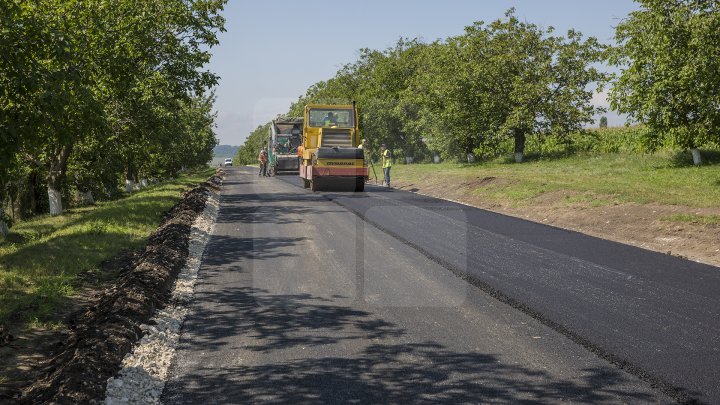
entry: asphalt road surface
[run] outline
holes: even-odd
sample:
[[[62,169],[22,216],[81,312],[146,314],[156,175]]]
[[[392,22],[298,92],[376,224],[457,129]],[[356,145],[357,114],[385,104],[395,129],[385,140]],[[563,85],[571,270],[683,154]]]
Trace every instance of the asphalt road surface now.
[[[369,186],[365,193],[315,192],[304,190],[295,176],[260,178],[252,168],[229,169],[216,227],[207,246],[191,310],[184,325],[177,356],[163,394],[164,403],[542,403],[669,403],[685,399],[720,404],[720,269],[428,197]]]

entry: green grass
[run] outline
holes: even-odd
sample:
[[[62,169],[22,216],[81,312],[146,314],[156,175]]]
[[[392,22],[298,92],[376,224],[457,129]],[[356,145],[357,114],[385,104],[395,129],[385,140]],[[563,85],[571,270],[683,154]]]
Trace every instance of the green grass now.
[[[662,219],[668,221],[689,223],[707,225],[720,225],[720,216],[716,215],[709,215],[687,214],[676,214]]]
[[[0,238],[0,324],[8,324],[52,327],[57,326],[56,314],[60,312],[78,290],[87,285],[77,276],[82,273],[93,273],[102,279],[99,264],[124,250],[141,248],[145,243],[146,239],[159,224],[161,217],[181,198],[181,193],[197,185],[213,173],[213,168],[181,176],[175,180],[153,185],[140,192],[119,200],[99,203],[95,206],[69,210],[61,216],[42,216],[15,225],[7,239]]]
[[[526,163],[515,164],[504,158],[478,164],[456,164],[448,163],[436,164],[396,165],[393,169],[393,177],[396,182],[418,186],[433,184],[446,187],[450,190],[463,183],[470,184],[465,191],[481,196],[488,200],[519,205],[532,204],[533,199],[549,192],[569,191],[577,201],[585,201],[594,206],[624,202],[669,204],[693,207],[720,207],[720,157],[717,152],[709,151],[704,166],[695,167],[687,163],[688,157],[683,155],[663,154],[647,155],[624,153],[576,155],[551,159],[529,159]],[[474,187],[473,180],[495,177],[495,180]]]

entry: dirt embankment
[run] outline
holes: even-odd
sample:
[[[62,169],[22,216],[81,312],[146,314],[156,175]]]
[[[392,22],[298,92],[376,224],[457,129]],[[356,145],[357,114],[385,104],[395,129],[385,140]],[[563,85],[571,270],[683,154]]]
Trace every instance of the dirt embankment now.
[[[659,252],[683,257],[703,263],[720,266],[720,224],[704,224],[693,220],[682,221],[672,220],[678,217],[720,217],[720,208],[696,208],[674,205],[623,203],[613,201],[612,197],[599,196],[591,197],[570,191],[560,191],[543,194],[522,204],[503,203],[486,199],[476,192],[479,188],[499,185],[509,180],[493,177],[484,177],[469,182],[460,178],[456,184],[425,182],[411,182],[395,181],[395,187],[425,195],[457,201],[480,208],[562,228]]]
[[[187,257],[190,232],[195,218],[203,212],[210,189],[219,189],[223,172],[219,172],[200,186],[186,193],[181,200],[165,215],[160,226],[150,237],[144,250],[120,256],[109,261],[110,266],[122,266],[120,278],[108,289],[98,292],[92,304],[68,317],[69,331],[64,342],[57,342],[53,345],[40,345],[34,357],[38,360],[33,369],[17,374],[25,377],[34,376],[31,384],[14,394],[6,394],[2,401],[13,401],[23,404],[52,403],[93,403],[103,400],[107,379],[117,372],[123,358],[142,335],[140,325],[147,323],[156,311],[167,304],[172,286]]]

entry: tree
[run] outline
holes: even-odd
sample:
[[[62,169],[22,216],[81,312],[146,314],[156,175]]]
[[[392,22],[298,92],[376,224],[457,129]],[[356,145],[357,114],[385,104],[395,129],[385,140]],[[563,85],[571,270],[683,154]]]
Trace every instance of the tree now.
[[[365,48],[360,50],[360,56],[356,62],[345,65],[330,79],[316,83],[290,107],[289,116],[302,116],[305,104],[313,103],[348,104],[355,100],[358,108],[360,132],[367,139],[371,150],[376,149],[382,142],[405,156],[413,156],[423,146],[421,141],[422,137],[417,127],[409,124],[415,119],[413,103],[403,97],[411,79],[422,66],[419,62],[419,56],[424,45],[417,39],[400,39],[393,47],[380,51]]]
[[[602,116],[600,119],[599,123],[599,127],[602,128],[607,128],[608,126],[608,120],[606,116]]]
[[[570,29],[566,37],[553,35],[553,27],[544,30],[533,24],[519,21],[511,8],[504,18],[488,24],[477,22],[465,30],[465,34],[434,44],[432,56],[427,58],[427,66],[415,82],[413,90],[426,111],[425,116],[434,118],[436,125],[444,129],[441,133],[433,130],[431,142],[447,154],[469,153],[482,144],[498,144],[503,137],[511,137],[514,141],[515,161],[522,162],[527,136],[553,133],[562,136],[579,129],[586,123],[592,122],[592,115],[602,110],[592,106],[593,85],[599,90],[607,79],[607,75],[593,67],[594,63],[604,60],[606,47],[592,37],[584,40],[581,33]]]
[[[41,28],[42,24],[27,11],[28,6],[16,1],[4,2],[0,10],[0,26],[2,33],[0,40],[0,52],[3,56],[0,61],[0,183],[4,183],[7,171],[15,160],[15,155],[21,150],[24,143],[32,137],[35,123],[42,118],[39,93],[44,72],[43,67],[37,63],[35,56],[44,38]]]
[[[40,0],[32,2],[9,0],[0,9],[0,90],[0,102],[0,201],[5,201],[5,190],[18,189],[17,173],[27,175],[32,205],[38,176],[44,175],[50,213],[54,215],[63,212],[62,197],[72,186],[83,192],[101,188],[113,189],[109,182],[118,179],[122,170],[136,177],[139,170],[168,173],[209,158],[209,154],[216,141],[213,132],[212,96],[206,96],[206,91],[217,83],[217,75],[202,69],[210,57],[209,48],[217,44],[217,32],[223,30],[224,20],[219,14],[226,0],[150,0],[146,1],[122,0],[107,2],[96,0]],[[72,185],[66,184],[69,169]],[[9,179],[13,179],[14,185],[8,189]]]
[[[610,61],[621,68],[621,72],[612,90],[610,99],[612,108],[629,115],[631,120],[642,122],[654,131],[669,134],[676,145],[691,150],[695,165],[701,165],[701,157],[698,147],[709,141],[720,142],[720,72],[720,2],[713,0],[639,0],[640,10],[633,12],[616,27],[616,39],[619,44]]]
[[[267,145],[269,138],[270,122],[266,123],[266,124],[258,126],[248,137],[242,146],[238,150],[235,159],[240,165],[247,165],[256,164],[258,155],[261,149]]]
[[[0,236],[5,236],[8,231],[9,216],[5,212],[3,205],[6,199],[6,185],[12,177],[12,171],[16,166],[16,157],[22,146],[22,141],[29,134],[28,122],[36,118],[35,109],[37,82],[38,67],[33,64],[32,54],[39,40],[38,25],[23,12],[22,5],[16,2],[5,2],[0,9],[0,26],[2,34],[0,38],[0,70]]]
[[[358,101],[361,129],[370,146],[370,150],[376,150],[380,144],[385,144],[398,155],[413,158],[425,148],[422,142],[422,129],[412,124],[417,118],[418,108],[407,92],[411,81],[423,67],[423,54],[427,45],[416,39],[406,39],[400,38],[395,45],[381,52],[363,49],[358,63],[358,91],[354,98]]]
[[[485,49],[473,45],[487,42],[487,31],[476,27],[466,27],[466,35],[435,42],[424,49],[420,60],[424,67],[412,80],[406,94],[407,103],[419,106],[414,125],[423,130],[432,149],[440,151],[444,158],[449,158],[472,153],[474,148],[478,146],[484,134],[490,134],[493,130],[493,102],[491,85],[488,81],[488,68],[484,63],[482,55]]]
[[[609,77],[592,66],[606,58],[607,48],[594,38],[585,39],[578,31],[570,30],[565,37],[553,35],[553,28],[546,29],[518,20],[511,8],[504,18],[488,24],[478,22],[466,28],[465,34],[429,44],[416,40],[401,39],[395,46],[383,51],[362,49],[358,60],[341,68],[333,78],[315,84],[291,106],[290,116],[302,114],[302,107],[309,102],[344,102],[357,101],[361,131],[372,147],[384,143],[408,156],[431,149],[440,152],[446,158],[474,154],[478,149],[496,152],[507,137],[513,138],[516,161],[522,161],[527,137],[553,133],[559,136],[568,135],[594,120],[592,116],[605,109],[593,107],[591,100],[595,91],[600,90]]]
[[[92,57],[93,41],[97,39],[98,28],[94,22],[98,16],[92,7],[77,1],[47,1],[23,3],[21,19],[33,21],[39,28],[41,40],[31,56],[34,65],[38,66],[36,80],[38,84],[39,102],[33,105],[35,117],[30,121],[26,121],[29,133],[22,143],[27,153],[47,168],[47,189],[51,215],[62,213],[62,200],[60,186],[64,178],[68,159],[77,140],[99,131],[102,125],[102,109],[101,94],[97,85],[98,73]]]

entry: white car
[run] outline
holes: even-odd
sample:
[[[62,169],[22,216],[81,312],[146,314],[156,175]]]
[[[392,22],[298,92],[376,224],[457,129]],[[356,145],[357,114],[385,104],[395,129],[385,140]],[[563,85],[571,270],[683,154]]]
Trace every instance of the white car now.
[[[226,158],[224,162],[224,166],[227,167],[227,166],[231,166],[233,165],[232,160],[231,158]]]

